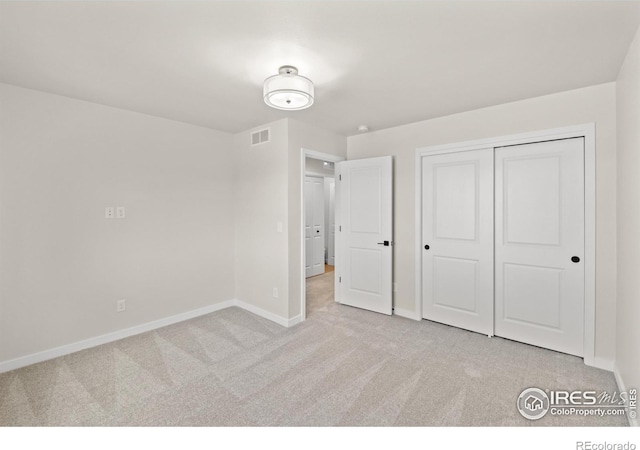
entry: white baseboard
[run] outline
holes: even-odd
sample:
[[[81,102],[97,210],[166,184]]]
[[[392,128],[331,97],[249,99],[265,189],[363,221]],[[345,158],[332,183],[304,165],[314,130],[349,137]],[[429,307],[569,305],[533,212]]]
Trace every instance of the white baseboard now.
[[[287,327],[291,327],[300,323],[304,321],[304,319],[302,315],[301,314],[299,315],[294,317],[290,319],[288,319],[288,323]]]
[[[302,316],[300,315],[290,319],[285,318],[276,314],[272,313],[250,304],[239,300],[235,300],[235,305],[252,313],[259,316],[274,322],[284,327],[290,327],[294,325],[303,321]]]
[[[408,310],[395,307],[397,308],[394,308],[393,314],[396,315],[414,320],[419,321],[423,320],[422,319],[416,312],[412,310]]]
[[[285,327],[290,327],[296,325],[304,320],[301,315],[287,319],[242,301],[232,299],[194,310],[178,314],[125,329],[117,331],[69,344],[6,361],[0,362],[0,373],[2,373],[87,349],[160,328],[234,306],[238,307]]]
[[[627,388],[616,364],[614,364],[613,371],[618,388],[619,392],[627,392]],[[640,426],[640,423],[637,417],[632,419],[627,413],[627,417],[630,427],[636,427]]]
[[[146,332],[221,310],[235,305],[235,300],[228,300],[194,310],[178,314],[132,327],[105,334],[95,337],[32,354],[6,361],[0,363],[0,373],[6,372],[30,365],[73,353],[89,348],[101,345]]]

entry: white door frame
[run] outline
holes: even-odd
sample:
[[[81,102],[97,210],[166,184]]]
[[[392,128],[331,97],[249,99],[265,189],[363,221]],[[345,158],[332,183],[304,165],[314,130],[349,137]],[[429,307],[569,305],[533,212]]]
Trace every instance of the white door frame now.
[[[596,221],[595,212],[596,187],[595,180],[595,123],[589,123],[574,126],[509,135],[485,139],[425,147],[416,149],[415,164],[415,269],[415,308],[417,321],[422,319],[422,250],[421,246],[422,236],[422,215],[418,213],[422,207],[422,158],[429,155],[476,150],[489,147],[499,147],[551,140],[564,139],[580,137],[584,137],[585,165],[585,266],[584,364],[596,367],[595,354],[595,225]]]
[[[346,160],[346,158],[338,156],[332,154],[324,153],[308,149],[301,148],[301,179],[299,189],[300,189],[301,207],[300,223],[301,237],[300,245],[301,251],[301,289],[300,293],[301,303],[301,321],[306,320],[306,286],[305,267],[304,267],[306,259],[305,238],[305,208],[304,193],[306,170],[306,158],[310,158],[315,159],[332,162],[338,162]]]

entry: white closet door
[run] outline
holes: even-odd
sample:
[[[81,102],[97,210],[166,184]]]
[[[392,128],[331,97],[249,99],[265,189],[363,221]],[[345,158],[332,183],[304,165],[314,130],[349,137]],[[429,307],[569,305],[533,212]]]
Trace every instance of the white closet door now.
[[[306,277],[314,276],[324,273],[324,183],[323,178],[306,176],[305,179],[305,273]]]
[[[584,284],[584,138],[569,139],[498,148],[495,153],[496,214],[495,229],[495,264],[496,298],[495,334],[504,337],[550,349],[579,356],[583,356]]]
[[[493,335],[493,148],[424,157],[422,170],[423,188],[422,220],[423,318],[489,335]]]

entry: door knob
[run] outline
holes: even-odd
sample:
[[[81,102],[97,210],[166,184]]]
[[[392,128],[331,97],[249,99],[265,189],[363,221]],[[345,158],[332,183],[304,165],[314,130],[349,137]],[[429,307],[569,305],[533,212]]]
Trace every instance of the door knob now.
[[[572,256],[574,257],[571,257],[571,261],[575,263],[576,263],[580,262],[580,258],[576,256]]]
[[[320,233],[320,231],[318,230],[315,231],[318,233]]]
[[[430,248],[430,246],[429,245],[425,245],[424,248],[425,250],[429,250]]]
[[[389,241],[385,241],[377,243],[379,245],[389,246],[390,242],[389,244]]]

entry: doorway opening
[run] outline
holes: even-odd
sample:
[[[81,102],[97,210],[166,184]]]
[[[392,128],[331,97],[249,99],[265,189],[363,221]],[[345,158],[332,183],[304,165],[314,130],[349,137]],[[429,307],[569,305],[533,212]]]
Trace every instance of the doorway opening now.
[[[316,311],[327,310],[334,301],[335,229],[335,175],[334,162],[307,157],[305,163],[304,204],[305,238],[305,276],[306,310],[307,314],[312,314]]]
[[[325,311],[335,303],[335,296],[335,163],[344,160],[344,158],[333,155],[302,149],[302,181],[301,186],[302,210],[302,258],[301,309],[303,318],[318,311]]]

